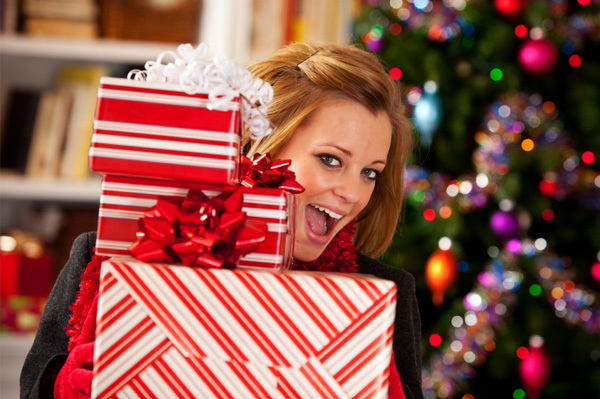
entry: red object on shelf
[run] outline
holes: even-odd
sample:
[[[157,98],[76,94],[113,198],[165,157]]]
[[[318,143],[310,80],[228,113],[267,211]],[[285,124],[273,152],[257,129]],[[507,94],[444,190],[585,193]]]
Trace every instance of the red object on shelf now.
[[[47,251],[38,257],[30,257],[14,252],[2,252],[0,256],[0,264],[2,276],[0,280],[0,297],[4,298],[15,295],[34,296],[48,296],[51,290],[53,283],[53,258]]]

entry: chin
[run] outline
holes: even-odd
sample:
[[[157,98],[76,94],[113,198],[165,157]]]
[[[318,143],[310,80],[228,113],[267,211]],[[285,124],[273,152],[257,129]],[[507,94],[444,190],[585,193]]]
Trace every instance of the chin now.
[[[319,257],[324,251],[327,245],[323,246],[307,245],[302,243],[296,242],[295,244],[293,257],[297,260],[304,262],[311,262],[319,258]]]

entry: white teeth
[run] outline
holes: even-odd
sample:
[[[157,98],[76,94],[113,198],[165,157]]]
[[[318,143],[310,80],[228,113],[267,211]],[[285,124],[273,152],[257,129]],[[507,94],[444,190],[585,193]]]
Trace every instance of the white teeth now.
[[[311,204],[312,206],[321,211],[326,213],[327,214],[331,217],[335,219],[340,219],[344,216],[339,214],[338,214],[326,208],[318,206],[314,204]]]

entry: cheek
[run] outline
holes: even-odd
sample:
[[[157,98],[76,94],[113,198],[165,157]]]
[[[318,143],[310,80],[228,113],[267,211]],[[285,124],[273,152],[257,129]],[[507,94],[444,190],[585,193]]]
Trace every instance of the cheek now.
[[[292,168],[296,174],[296,180],[304,187],[305,191],[299,195],[299,200],[321,193],[325,191],[332,186],[328,181],[326,175],[320,172],[318,168],[314,165],[310,165],[307,163],[300,164],[296,171]]]
[[[368,204],[372,197],[372,195],[374,191],[374,187],[366,187],[361,194],[360,200],[356,203],[354,208],[353,210],[354,216],[358,215]]]

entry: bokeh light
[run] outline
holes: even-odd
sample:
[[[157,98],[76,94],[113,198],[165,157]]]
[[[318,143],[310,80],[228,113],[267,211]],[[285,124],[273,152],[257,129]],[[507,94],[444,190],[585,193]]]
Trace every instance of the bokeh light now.
[[[526,36],[528,32],[528,30],[526,26],[521,24],[516,27],[515,28],[515,32],[516,36],[522,38]]]
[[[573,67],[578,67],[580,66],[582,62],[580,56],[576,54],[574,54],[569,57],[569,64]]]
[[[397,23],[392,23],[389,28],[390,33],[395,36],[400,34],[402,32],[402,28],[401,24]]]
[[[532,150],[534,150],[533,149],[535,145],[532,139],[526,139],[522,141],[521,146],[523,150],[528,152]]]
[[[430,221],[434,220],[436,216],[436,212],[433,209],[429,208],[423,212],[423,214],[424,218],[428,221]]]
[[[401,78],[402,74],[401,70],[399,68],[395,67],[392,67],[389,72],[389,76],[394,80],[398,80]]]
[[[595,157],[593,152],[589,151],[585,151],[582,155],[582,161],[587,164],[590,164],[594,162]]]
[[[537,284],[533,284],[529,287],[529,291],[532,296],[538,296],[541,294],[542,290],[541,286]]]
[[[545,209],[542,213],[542,218],[547,221],[551,221],[554,217],[554,212],[550,209]]]
[[[490,71],[490,78],[494,81],[498,81],[502,79],[503,75],[503,74],[502,70],[498,68],[495,68]]]
[[[520,389],[516,389],[513,393],[513,399],[524,399],[526,395],[526,394],[524,390],[519,388]]]
[[[516,354],[519,359],[523,359],[526,358],[529,353],[529,350],[525,347],[522,346],[517,349]]]
[[[438,334],[432,334],[429,339],[430,344],[435,347],[439,346],[441,344],[442,340],[441,336]]]

